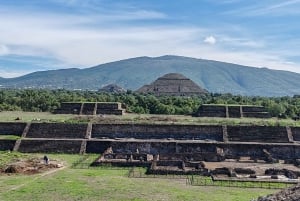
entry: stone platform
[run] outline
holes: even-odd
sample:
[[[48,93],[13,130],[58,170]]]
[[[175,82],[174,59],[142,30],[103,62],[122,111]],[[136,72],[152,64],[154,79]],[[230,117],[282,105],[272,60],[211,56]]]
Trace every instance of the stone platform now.
[[[57,114],[68,114],[87,115],[96,115],[100,114],[115,115],[123,115],[125,111],[122,107],[121,103],[117,102],[63,102],[62,104],[61,102],[61,107],[55,110],[54,113]]]
[[[199,107],[199,108],[195,116],[202,117],[214,117],[235,118],[243,118],[241,117],[250,118],[270,118],[271,116],[265,109],[265,108],[261,106],[241,105],[229,105],[209,104],[204,104]]]
[[[0,123],[0,135],[6,135],[19,136],[20,138],[16,140],[6,139],[0,139],[0,150],[11,150],[29,153],[75,153],[73,154],[97,153],[102,155],[94,164],[100,165],[105,164],[124,166],[144,166],[151,167],[150,171],[160,173],[161,169],[176,172],[208,172],[201,166],[202,162],[220,162],[228,160],[234,160],[238,161],[245,157],[249,158],[253,161],[264,161],[267,163],[275,163],[281,160],[286,163],[299,164],[300,154],[300,127],[264,126],[190,125],[173,124],[163,125],[139,124],[100,124],[84,123],[80,124],[56,123]]]

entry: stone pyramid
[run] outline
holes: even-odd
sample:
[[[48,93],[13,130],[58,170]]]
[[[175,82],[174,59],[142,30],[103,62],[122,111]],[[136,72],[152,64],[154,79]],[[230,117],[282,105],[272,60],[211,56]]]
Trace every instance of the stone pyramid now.
[[[160,77],[149,85],[145,85],[137,90],[136,92],[143,93],[153,93],[153,94],[158,96],[162,95],[183,96],[201,95],[207,93],[207,91],[203,89],[191,80],[183,75],[182,74],[174,73],[170,73]]]
[[[114,93],[122,93],[126,92],[126,90],[119,86],[115,84],[111,84],[107,85],[103,87],[100,89],[99,88],[99,92]]]

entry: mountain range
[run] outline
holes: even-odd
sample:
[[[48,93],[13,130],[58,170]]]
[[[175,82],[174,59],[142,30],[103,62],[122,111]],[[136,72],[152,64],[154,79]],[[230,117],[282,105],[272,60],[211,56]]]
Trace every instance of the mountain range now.
[[[97,90],[106,85],[111,84],[116,84],[126,89],[135,90],[139,88],[145,84],[149,84],[162,75],[169,73],[180,73],[189,78],[206,90],[213,93],[229,93],[242,95],[259,96],[290,96],[300,94],[300,74],[286,71],[252,67],[210,60],[200,59],[178,56],[172,56],[168,55],[159,57],[138,57],[99,65],[94,67],[82,69],[76,68],[43,71],[39,71],[15,78],[0,78],[0,84],[2,88],[39,88],[56,89],[61,88],[73,90],[75,89],[88,90]]]

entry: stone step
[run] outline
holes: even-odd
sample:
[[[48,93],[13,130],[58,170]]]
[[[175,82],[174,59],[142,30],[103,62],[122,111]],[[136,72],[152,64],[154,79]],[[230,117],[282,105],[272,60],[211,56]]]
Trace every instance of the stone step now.
[[[25,138],[30,128],[31,124],[32,123],[27,123],[24,129],[21,137],[24,138]]]
[[[226,118],[229,118],[229,111],[228,106],[224,107],[226,108]]]
[[[13,148],[13,151],[18,151],[21,143],[21,139],[18,139],[15,144]]]
[[[27,123],[22,133],[21,138],[17,140],[14,146],[13,151],[18,151],[23,137],[24,138],[25,138],[30,128],[31,124],[30,122],[28,123]]]
[[[80,154],[85,154],[86,152],[87,141],[85,140],[83,140],[81,144],[80,150]]]
[[[79,115],[82,115],[83,113],[84,102],[83,104],[82,102],[80,109]]]
[[[85,139],[90,139],[91,138],[92,130],[92,125],[93,125],[90,121],[87,126],[86,135],[85,134]]]
[[[94,110],[93,111],[93,115],[96,115],[97,113],[97,105],[99,104],[95,103]]]
[[[243,118],[243,108],[244,107],[240,106],[240,117]]]

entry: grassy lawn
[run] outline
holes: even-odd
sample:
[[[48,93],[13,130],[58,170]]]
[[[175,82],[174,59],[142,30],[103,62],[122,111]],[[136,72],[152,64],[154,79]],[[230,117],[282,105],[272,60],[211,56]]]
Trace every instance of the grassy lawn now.
[[[32,112],[12,111],[3,111],[1,112],[0,113],[0,122],[28,122],[35,121],[40,122],[38,121],[45,122],[62,122],[67,121],[73,118],[73,115],[67,114],[57,114],[55,115],[51,113],[47,112]],[[16,120],[18,118],[21,120]]]
[[[89,116],[83,115],[61,114],[54,114],[46,112],[33,112],[11,111],[2,111],[0,114],[0,122],[56,122],[79,123],[84,123],[88,122],[99,123],[133,123],[156,124],[184,124],[199,125],[203,124],[222,125],[257,125],[280,126],[300,126],[300,121],[296,121],[289,119],[282,119],[272,118],[268,119],[246,118],[222,118],[196,117],[181,115],[161,115],[139,114],[126,114],[121,116],[115,115]],[[21,120],[15,120],[18,116]]]
[[[137,200],[162,200],[169,201],[180,200],[227,201],[248,201],[261,195],[265,195],[279,190],[274,190],[249,188],[245,189],[241,188],[214,187],[194,186],[186,185],[185,179],[138,178],[127,178],[128,170],[124,169],[113,170],[109,169],[74,169],[70,168],[71,164],[79,159],[82,156],[76,155],[48,155],[51,160],[55,159],[63,162],[66,167],[50,174],[24,175],[0,175],[0,200],[6,201],[31,200],[39,201],[50,200],[87,200],[91,201],[95,200]],[[7,159],[0,162],[3,164],[15,157],[22,157],[24,154],[14,153],[0,152],[0,158],[4,157]],[[30,156],[42,157],[42,155],[35,154]],[[96,155],[91,156],[96,158]]]

